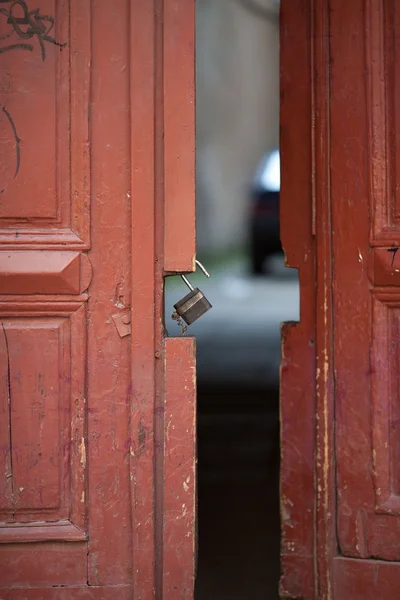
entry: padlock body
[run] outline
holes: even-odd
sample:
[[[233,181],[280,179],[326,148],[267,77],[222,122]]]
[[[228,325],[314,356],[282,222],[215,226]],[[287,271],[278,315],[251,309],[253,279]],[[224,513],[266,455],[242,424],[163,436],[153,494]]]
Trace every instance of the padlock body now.
[[[187,325],[190,325],[210,309],[212,306],[202,292],[197,288],[196,288],[188,294],[181,300],[174,305],[174,307],[179,316],[185,321]]]

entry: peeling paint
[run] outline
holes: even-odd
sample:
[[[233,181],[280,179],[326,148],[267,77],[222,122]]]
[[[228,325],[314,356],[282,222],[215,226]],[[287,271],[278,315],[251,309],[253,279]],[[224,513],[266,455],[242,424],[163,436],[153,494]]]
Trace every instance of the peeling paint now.
[[[79,444],[80,462],[81,463],[83,470],[86,466],[86,453],[85,440],[82,436],[80,446]]]

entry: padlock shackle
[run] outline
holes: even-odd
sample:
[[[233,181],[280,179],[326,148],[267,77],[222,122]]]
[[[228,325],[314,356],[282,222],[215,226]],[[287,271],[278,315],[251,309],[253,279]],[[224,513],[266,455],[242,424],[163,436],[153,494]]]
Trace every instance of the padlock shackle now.
[[[194,291],[194,288],[190,282],[185,275],[181,273],[180,276],[185,283],[191,291]],[[203,265],[196,259],[195,261],[205,275],[206,275],[209,279],[210,275]]]
[[[203,265],[196,259],[195,261],[198,266],[199,266],[202,271],[206,276],[208,278],[210,278],[210,275]]]
[[[194,288],[190,282],[186,277],[185,275],[181,274],[180,275],[182,279],[191,291],[194,291]]]

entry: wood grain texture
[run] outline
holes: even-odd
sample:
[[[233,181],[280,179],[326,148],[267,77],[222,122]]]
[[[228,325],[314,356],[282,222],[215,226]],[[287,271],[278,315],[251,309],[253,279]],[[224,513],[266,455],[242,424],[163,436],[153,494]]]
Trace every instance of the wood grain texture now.
[[[155,454],[154,413],[156,398],[155,371],[155,355],[158,350],[158,364],[161,357],[161,347],[156,348],[155,305],[155,296],[162,291],[162,274],[155,271],[156,255],[155,211],[156,184],[158,190],[160,173],[156,171],[156,153],[155,142],[159,123],[155,123],[156,99],[155,66],[160,45],[156,46],[156,15],[160,19],[160,5],[154,0],[144,3],[131,1],[131,36],[130,91],[131,113],[131,161],[134,166],[131,171],[131,192],[132,196],[131,219],[133,249],[131,266],[133,283],[131,328],[133,333],[131,340],[131,367],[130,420],[131,436],[129,448],[130,458],[130,493],[133,505],[130,535],[132,540],[131,559],[134,565],[133,586],[138,600],[155,599],[156,576],[155,537],[156,533],[155,496],[155,477],[154,468]]]
[[[21,600],[22,597],[25,600],[69,600],[72,598],[75,600],[131,600],[132,596],[132,591],[131,586],[125,585],[116,586],[94,587],[95,586],[74,587],[70,586],[50,588],[34,588],[29,589],[23,588],[9,589],[2,592],[1,600]]]
[[[121,338],[114,325],[112,315],[131,307],[131,277],[130,266],[131,248],[130,211],[129,54],[130,35],[129,24],[129,0],[121,0],[113,4],[94,0],[92,4],[91,41],[92,58],[91,71],[91,115],[90,124],[92,191],[91,218],[92,222],[90,259],[93,267],[93,277],[89,290],[88,312],[87,413],[87,430],[82,460],[86,462],[90,474],[86,493],[89,499],[87,519],[88,523],[89,545],[87,582],[89,586],[130,584],[132,579],[131,542],[130,534],[131,512],[129,477],[129,414],[131,382],[129,337]]]
[[[195,456],[194,340],[164,340],[163,289],[165,272],[194,269],[194,3],[169,0],[70,3],[66,1],[38,0],[38,12],[55,15],[54,35],[68,43],[62,51],[54,44],[45,51],[54,51],[45,71],[40,57],[19,64],[20,54],[7,54],[7,71],[14,69],[16,86],[6,90],[16,122],[24,131],[25,152],[35,137],[38,151],[29,155],[20,185],[13,180],[5,192],[15,201],[0,206],[0,243],[3,261],[0,265],[0,418],[0,441],[2,445],[0,520],[0,598],[58,599],[85,598],[151,600],[167,594],[174,600],[176,589],[192,599],[194,580]],[[187,463],[179,464],[180,448],[166,439],[165,401],[181,439]],[[176,521],[175,485],[179,502],[187,504],[181,521]],[[21,105],[30,97],[38,120],[34,122]],[[121,317],[131,323],[122,337],[114,323]],[[186,220],[184,234],[178,237],[182,219]],[[6,138],[6,151],[13,147]]]
[[[165,215],[164,236],[165,272],[189,272],[195,270],[196,244],[195,215],[195,2],[191,0],[164,0],[164,30],[163,39],[164,65],[164,173]]]
[[[281,524],[282,530],[281,553],[282,574],[280,585],[281,596],[285,598],[313,598],[315,581],[314,564],[314,533],[315,505],[314,501],[315,409],[315,303],[314,291],[315,271],[315,258],[312,234],[312,151],[311,36],[311,3],[299,1],[293,2],[285,0],[281,4],[281,129],[280,146],[282,159],[281,164],[281,193],[280,200],[281,238],[288,266],[299,269],[300,287],[300,323],[287,323],[282,326],[282,355],[280,385],[281,409]],[[301,118],[292,118],[297,113]]]
[[[313,25],[313,89],[314,107],[313,120],[315,124],[314,133],[314,179],[316,234],[316,422],[316,512],[315,516],[316,520],[316,596],[322,600],[332,599],[332,558],[336,550],[335,512],[336,508],[334,447],[334,368],[333,355],[334,317],[332,307],[332,271],[333,267],[332,246],[332,178],[330,161],[331,155],[331,117],[330,96],[331,92],[330,47],[329,40],[332,33],[330,12],[334,7],[323,0],[314,0],[313,9],[314,16]]]
[[[0,243],[8,248],[60,248],[77,249],[88,248],[90,243],[90,186],[89,123],[91,2],[71,3],[64,0],[46,2],[42,0],[36,6],[40,15],[48,15],[55,20],[51,34],[66,47],[62,49],[44,41],[45,57],[43,61],[38,37],[33,36],[33,51],[6,52],[2,54],[2,69],[8,84],[2,87],[0,107],[5,106],[14,121],[20,149],[20,168],[15,178],[7,169],[3,171],[0,183],[2,201],[0,211]],[[2,140],[2,162],[15,153],[15,140]],[[4,16],[0,22],[1,34],[9,34],[9,27]],[[1,128],[5,119],[0,119]]]
[[[87,579],[86,559],[87,549],[87,542],[81,542],[65,544],[53,542],[55,543],[31,544],[0,544],[0,580],[1,584],[0,595],[1,599],[8,592],[7,587],[44,587],[76,585],[86,585]]]
[[[8,406],[4,421],[9,425],[9,438],[4,437],[4,455],[8,461],[8,487],[3,488],[1,497],[9,500],[7,507],[2,500],[1,519],[16,524],[50,520],[57,529],[57,521],[72,518],[73,523],[78,529],[85,530],[85,500],[82,494],[85,489],[85,467],[82,463],[81,452],[85,426],[84,393],[86,377],[85,373],[86,351],[86,305],[78,302],[63,303],[54,301],[40,304],[27,301],[16,305],[8,302],[0,303],[1,337],[1,364],[5,366],[1,390],[2,406]],[[8,537],[10,529],[3,533]],[[0,539],[3,532],[0,524]]]
[[[194,595],[196,538],[196,390],[196,369],[195,338],[170,338],[165,340],[165,397],[164,402],[165,414],[164,461],[163,544],[163,600],[192,600]]]
[[[400,564],[397,562],[387,562],[375,560],[361,560],[341,557],[337,557],[334,561],[335,585],[334,594],[334,598],[346,600],[385,600],[391,600],[398,597],[400,589]]]
[[[0,530],[0,544],[13,543],[27,543],[48,542],[52,541],[59,542],[71,542],[86,541],[87,537],[84,531],[83,531],[69,521],[50,522],[31,522],[27,524],[20,523],[16,524],[12,523],[2,524]]]
[[[364,2],[356,1],[350,5],[335,0],[336,9],[331,20],[333,30],[339,32],[332,43],[331,114],[331,149],[333,254],[334,258],[333,288],[335,323],[336,430],[337,508],[337,532],[341,553],[350,557],[366,559],[370,557],[395,560],[400,558],[400,549],[395,533],[397,517],[383,514],[386,501],[392,494],[396,495],[395,482],[390,472],[394,463],[391,454],[396,445],[391,414],[397,403],[396,385],[390,382],[398,367],[393,353],[396,330],[391,323],[395,310],[380,303],[368,277],[368,258],[372,231],[375,245],[388,246],[386,226],[392,220],[388,213],[385,225],[381,217],[388,207],[386,186],[380,178],[387,171],[389,164],[386,154],[377,156],[378,149],[386,148],[386,130],[376,123],[376,110],[383,110],[381,117],[386,114],[386,103],[378,107],[378,99],[385,88],[385,51],[382,35],[378,44],[376,36],[384,26],[385,18],[381,3],[371,0],[364,13]],[[386,252],[386,278],[391,266],[392,254]],[[364,47],[368,48],[368,69],[364,72],[365,62]],[[353,59],[350,64],[345,58],[345,53],[352,53]],[[341,27],[345,14],[349,26]],[[396,231],[392,222],[390,236]],[[378,278],[377,283],[388,283]],[[375,248],[373,253],[383,252]]]

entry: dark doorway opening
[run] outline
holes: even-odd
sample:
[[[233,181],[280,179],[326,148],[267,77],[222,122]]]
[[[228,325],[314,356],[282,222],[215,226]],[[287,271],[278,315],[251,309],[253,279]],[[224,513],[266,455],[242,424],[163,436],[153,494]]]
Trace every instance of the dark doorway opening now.
[[[216,388],[200,385],[198,391],[199,413],[198,420],[199,456],[199,546],[196,600],[243,600],[274,599],[278,597],[280,529],[279,508],[279,432],[277,418],[278,391],[274,389],[228,388]]]
[[[279,438],[279,375],[281,356],[280,325],[281,321],[296,321],[299,317],[299,294],[297,272],[285,268],[279,237],[280,158],[279,149],[279,0],[196,0],[197,131],[196,136],[197,171],[197,257],[211,274],[209,281],[199,272],[187,278],[204,292],[214,308],[189,327],[187,334],[197,337],[198,428],[198,563],[195,600],[274,600],[279,598],[280,557]],[[171,278],[167,285],[166,304],[167,326],[170,335],[180,335],[178,325],[169,318],[173,304],[188,292],[179,278]]]

